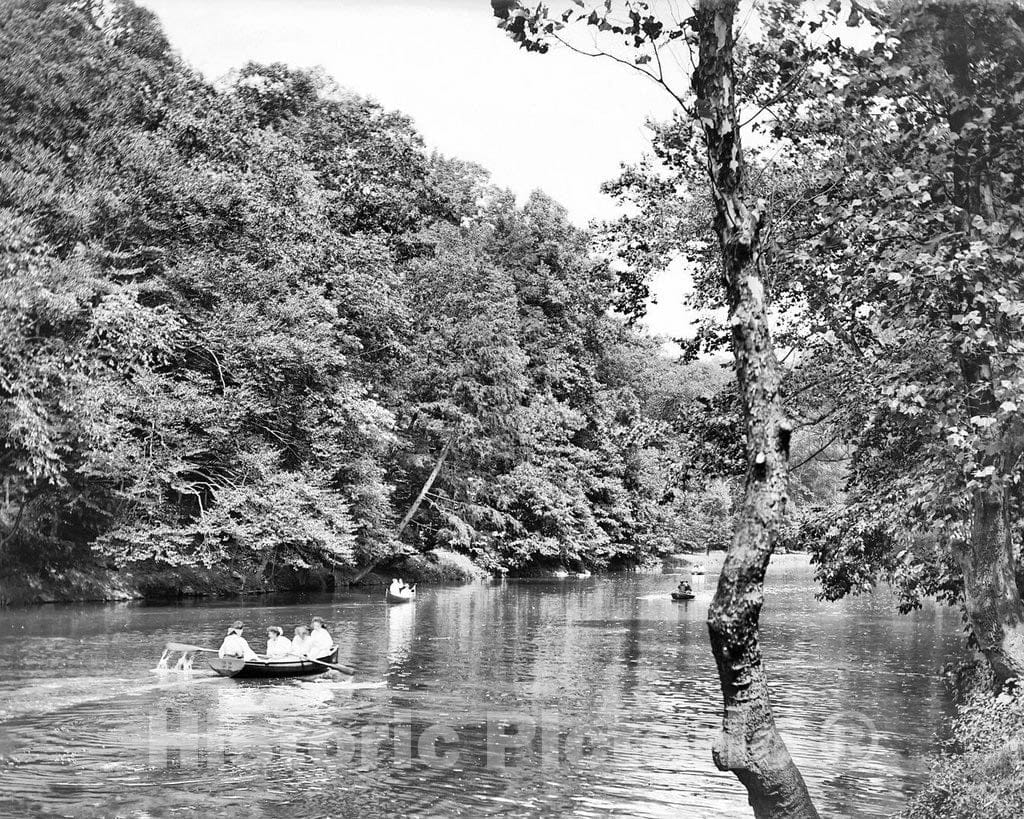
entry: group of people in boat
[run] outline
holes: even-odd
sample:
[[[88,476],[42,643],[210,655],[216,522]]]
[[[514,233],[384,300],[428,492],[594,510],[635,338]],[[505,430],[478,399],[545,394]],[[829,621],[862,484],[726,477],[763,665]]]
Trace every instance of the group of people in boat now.
[[[333,641],[320,616],[311,618],[309,629],[304,626],[295,626],[291,640],[285,636],[282,628],[275,625],[267,628],[267,648],[265,657],[259,656],[250,646],[248,642],[243,636],[244,624],[239,619],[232,623],[217,654],[221,657],[238,657],[247,661],[256,660],[282,660],[325,657],[330,654],[333,648]]]
[[[410,586],[401,578],[393,578],[388,590],[390,594],[398,596],[408,596],[415,593],[415,585]]]

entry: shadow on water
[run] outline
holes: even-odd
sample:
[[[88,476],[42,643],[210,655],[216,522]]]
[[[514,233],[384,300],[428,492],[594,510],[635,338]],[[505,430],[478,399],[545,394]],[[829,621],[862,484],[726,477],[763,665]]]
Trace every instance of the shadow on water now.
[[[681,605],[667,598],[678,578],[662,575],[636,575],[422,590],[416,603],[387,607],[377,594],[346,593],[179,605],[68,606],[13,610],[0,614],[0,649],[7,660],[0,671],[0,814],[95,816],[346,816],[405,815],[746,816],[745,794],[733,778],[713,770],[709,750],[719,724],[719,692],[704,619],[715,581],[714,573],[694,584],[698,599]],[[931,608],[900,618],[886,594],[829,604],[816,602],[812,573],[801,557],[773,564],[764,616],[764,642],[778,722],[824,816],[874,817],[898,810],[920,780],[949,704],[936,670],[960,651],[956,613]],[[245,619],[257,651],[264,625],[294,626],[316,612],[325,616],[341,649],[339,659],[360,669],[354,681],[317,678],[246,683],[212,676],[199,662],[191,675],[150,673],[167,639],[217,646],[227,621]]]

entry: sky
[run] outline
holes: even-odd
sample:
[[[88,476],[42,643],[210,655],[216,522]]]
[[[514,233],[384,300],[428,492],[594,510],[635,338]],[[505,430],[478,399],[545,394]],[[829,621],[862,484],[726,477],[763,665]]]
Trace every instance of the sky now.
[[[409,115],[431,149],[482,165],[490,171],[494,182],[524,197],[539,187],[564,205],[577,225],[613,215],[614,204],[598,190],[602,182],[615,177],[622,162],[635,162],[649,146],[647,119],[667,119],[675,104],[663,89],[623,66],[554,49],[545,55],[527,54],[497,29],[488,0],[139,0],[158,15],[173,46],[189,63],[213,80],[248,61],[281,61],[297,67],[322,67],[342,86]],[[654,282],[659,304],[652,307],[646,324],[656,334],[681,335],[683,276],[669,272]]]

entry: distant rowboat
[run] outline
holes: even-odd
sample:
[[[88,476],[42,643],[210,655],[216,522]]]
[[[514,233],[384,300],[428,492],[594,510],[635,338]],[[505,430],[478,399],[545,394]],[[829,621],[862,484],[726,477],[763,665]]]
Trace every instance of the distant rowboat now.
[[[395,593],[388,589],[386,593],[386,601],[390,604],[408,603],[415,599],[416,595],[415,588],[409,588],[399,593]]]
[[[336,663],[339,648],[335,646],[329,654],[319,658],[317,662],[307,659],[263,660],[246,660],[236,657],[214,657],[209,660],[210,668],[222,676],[236,678],[269,678],[307,676],[324,673],[330,669],[320,663]]]
[[[685,601],[694,599],[696,595],[693,593],[688,593],[673,591],[671,594],[672,599],[678,601]]]

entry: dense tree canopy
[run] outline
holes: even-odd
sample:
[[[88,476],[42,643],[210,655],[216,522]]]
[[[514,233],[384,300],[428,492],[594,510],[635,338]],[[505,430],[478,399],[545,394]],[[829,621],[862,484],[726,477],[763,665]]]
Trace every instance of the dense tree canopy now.
[[[245,65],[214,88],[174,56],[151,15],[127,3],[103,6],[27,0],[0,9],[0,215],[3,261],[0,295],[4,558],[7,565],[58,566],[91,553],[116,564],[229,567],[269,574],[282,567],[368,566],[405,548],[455,547],[496,571],[547,563],[585,566],[632,563],[671,548],[677,522],[700,504],[697,448],[677,434],[702,391],[678,392],[683,370],[656,356],[656,345],[610,313],[616,280],[560,206],[539,192],[521,207],[475,166],[428,153],[408,119],[342,89],[327,77],[278,65]],[[438,475],[415,510],[411,505],[436,466]],[[706,526],[691,534],[698,547],[715,534]],[[414,511],[398,542],[397,523]]]

